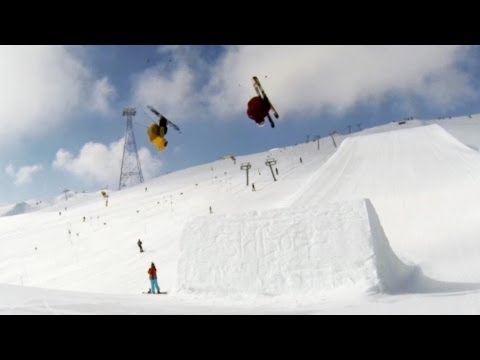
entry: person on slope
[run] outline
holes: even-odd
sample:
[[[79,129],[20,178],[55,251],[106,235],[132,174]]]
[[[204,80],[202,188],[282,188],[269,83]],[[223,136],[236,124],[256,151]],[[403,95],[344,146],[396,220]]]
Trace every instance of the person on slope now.
[[[157,290],[157,294],[160,294],[160,290],[157,279],[157,270],[154,263],[152,262],[150,267],[148,270],[149,279],[151,284],[151,287],[149,293],[155,294],[155,289]]]

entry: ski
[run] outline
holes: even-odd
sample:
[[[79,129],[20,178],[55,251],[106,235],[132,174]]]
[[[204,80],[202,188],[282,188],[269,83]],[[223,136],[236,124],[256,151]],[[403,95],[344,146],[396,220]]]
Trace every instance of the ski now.
[[[151,110],[152,112],[153,113],[161,119],[164,118],[166,121],[168,126],[173,127],[174,129],[180,133],[181,133],[181,131],[179,127],[175,124],[169,120],[154,108],[151,106],[147,105],[147,108]]]
[[[269,100],[266,96],[261,94],[260,90],[256,85],[254,82],[254,87],[259,97],[260,96],[262,98],[267,100],[270,104],[270,108],[272,108],[271,104]],[[276,127],[275,126],[275,125],[269,113],[268,112],[267,117],[268,119],[272,128]]]
[[[270,105],[272,111],[275,117],[275,118],[279,118],[279,114],[278,113],[270,101],[263,88],[259,80],[255,75],[253,78],[254,87],[258,95],[262,97],[263,99],[267,100]],[[271,118],[269,117],[270,122],[272,122]]]

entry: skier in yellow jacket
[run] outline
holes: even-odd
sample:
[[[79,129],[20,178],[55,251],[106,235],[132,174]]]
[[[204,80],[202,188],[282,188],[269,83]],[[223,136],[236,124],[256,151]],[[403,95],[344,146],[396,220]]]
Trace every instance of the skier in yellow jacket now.
[[[151,142],[156,145],[159,151],[163,151],[167,148],[168,142],[165,136],[168,130],[167,125],[167,119],[161,115],[160,119],[159,124],[152,124],[147,130],[148,135]]]

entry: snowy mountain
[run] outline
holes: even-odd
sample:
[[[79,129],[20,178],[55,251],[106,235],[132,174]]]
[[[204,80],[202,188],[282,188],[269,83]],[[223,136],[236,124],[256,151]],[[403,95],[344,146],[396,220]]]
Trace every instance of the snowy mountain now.
[[[479,313],[480,268],[477,235],[480,231],[480,153],[480,115],[441,120],[413,120],[394,122],[348,135],[334,135],[337,148],[330,137],[307,143],[250,155],[230,157],[162,176],[142,184],[118,191],[110,191],[108,206],[99,192],[61,195],[33,213],[19,210],[20,215],[0,217],[0,271],[1,313],[355,313]],[[149,286],[147,270],[152,260],[157,265],[160,288],[169,292],[167,296],[141,295]],[[145,252],[140,254],[136,241],[142,239]],[[247,186],[247,172],[240,166],[250,164]],[[265,163],[274,161],[271,170]]]
[[[2,216],[9,216],[27,213],[33,211],[33,209],[30,205],[25,202],[21,202],[16,204],[12,207],[12,208],[1,215]]]

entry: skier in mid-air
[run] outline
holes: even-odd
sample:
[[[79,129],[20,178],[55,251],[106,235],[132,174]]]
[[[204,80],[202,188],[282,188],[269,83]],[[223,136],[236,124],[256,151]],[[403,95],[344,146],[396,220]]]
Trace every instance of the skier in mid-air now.
[[[253,84],[254,88],[258,95],[250,99],[247,105],[247,114],[250,119],[254,120],[259,127],[263,127],[265,122],[265,117],[267,117],[269,121],[272,128],[276,126],[269,113],[271,110],[276,118],[280,117],[277,112],[271,103],[258,79],[255,75],[253,78]]]
[[[165,117],[161,116],[159,124],[153,123],[147,130],[148,135],[151,142],[156,145],[159,151],[164,151],[169,143],[165,137],[168,130],[167,124],[167,120]]]
[[[260,96],[255,96],[248,102],[247,107],[247,114],[250,119],[254,120],[259,127],[263,127],[265,123],[265,119],[269,114],[271,107],[269,102]]]
[[[165,137],[168,131],[168,126],[170,126],[180,133],[182,132],[179,127],[175,124],[170,121],[164,116],[151,106],[147,106],[159,119],[159,124],[155,123],[149,126],[147,130],[147,133],[151,142],[156,145],[159,151],[164,151],[168,145],[168,141]]]

